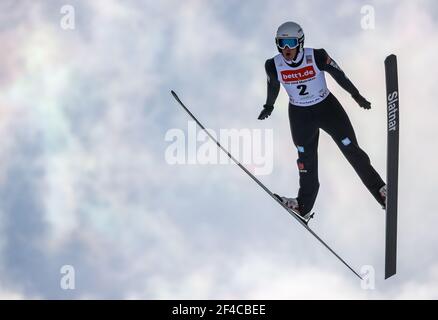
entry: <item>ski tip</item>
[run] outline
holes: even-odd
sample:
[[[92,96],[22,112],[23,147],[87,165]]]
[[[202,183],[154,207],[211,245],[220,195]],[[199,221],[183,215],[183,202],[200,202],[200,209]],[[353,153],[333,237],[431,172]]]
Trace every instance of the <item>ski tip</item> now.
[[[387,62],[391,60],[396,60],[397,58],[395,54],[391,54],[387,56],[385,60],[385,62]]]
[[[180,99],[176,93],[175,91],[171,90],[171,94],[172,94],[175,100],[181,104],[182,104],[181,100]]]

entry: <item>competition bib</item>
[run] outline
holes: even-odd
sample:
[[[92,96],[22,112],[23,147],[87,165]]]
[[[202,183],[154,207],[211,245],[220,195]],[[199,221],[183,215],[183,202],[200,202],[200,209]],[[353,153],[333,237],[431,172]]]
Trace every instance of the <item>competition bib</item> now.
[[[316,104],[325,99],[329,95],[330,91],[328,90],[324,73],[317,67],[313,53],[313,49],[309,48],[304,48],[304,55],[301,64],[296,67],[289,67],[281,53],[274,57],[274,60],[277,71],[278,79],[288,93],[291,104],[302,107],[311,106]]]

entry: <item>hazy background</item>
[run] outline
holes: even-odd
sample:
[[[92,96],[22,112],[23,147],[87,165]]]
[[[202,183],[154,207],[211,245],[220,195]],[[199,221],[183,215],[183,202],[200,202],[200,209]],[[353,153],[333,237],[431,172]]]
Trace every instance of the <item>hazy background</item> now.
[[[0,3],[0,298],[37,298],[232,299],[351,298],[355,299],[438,298],[438,241],[435,189],[437,183],[436,100],[438,5],[435,1],[211,1],[5,1]],[[399,255],[397,276],[384,282],[384,214],[327,134],[321,133],[319,150],[321,187],[311,227],[357,269],[364,265],[373,265],[376,272],[375,290],[363,290],[358,280],[234,165],[168,165],[163,157],[169,144],[163,137],[172,127],[187,130],[187,117],[168,92],[173,88],[210,129],[253,128],[274,129],[274,170],[271,175],[259,177],[270,189],[295,197],[298,185],[297,156],[291,140],[287,115],[287,96],[282,90],[272,116],[264,122],[256,120],[266,97],[265,60],[277,54],[273,38],[278,25],[289,20],[300,22],[306,34],[306,46],[326,49],[374,107],[369,112],[362,109],[328,77],[329,87],[348,111],[360,143],[379,172],[385,177],[386,121],[383,60],[389,53],[396,53],[399,63],[401,118],[399,209]],[[62,265],[73,265],[76,272],[76,290],[61,290]],[[65,30],[60,27],[62,5],[69,4],[75,8],[75,30]],[[372,5],[375,10],[375,29],[365,30],[361,26],[361,6]]]

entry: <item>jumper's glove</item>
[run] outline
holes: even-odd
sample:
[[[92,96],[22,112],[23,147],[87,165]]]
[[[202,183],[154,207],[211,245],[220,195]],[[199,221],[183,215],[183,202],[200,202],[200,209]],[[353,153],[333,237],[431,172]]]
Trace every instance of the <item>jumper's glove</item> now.
[[[273,106],[264,105],[262,110],[258,118],[259,120],[263,120],[270,116],[274,108]]]
[[[365,99],[362,95],[358,94],[352,96],[354,100],[358,103],[360,107],[365,109],[367,110],[371,109],[371,103]]]

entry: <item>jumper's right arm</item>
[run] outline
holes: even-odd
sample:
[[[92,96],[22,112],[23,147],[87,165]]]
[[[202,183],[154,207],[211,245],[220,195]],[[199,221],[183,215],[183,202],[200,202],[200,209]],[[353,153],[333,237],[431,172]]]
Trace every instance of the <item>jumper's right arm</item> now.
[[[267,94],[266,105],[270,106],[274,106],[274,104],[278,96],[280,88],[280,82],[278,81],[276,68],[275,65],[274,59],[268,59],[265,64],[265,68],[267,76]]]
[[[280,88],[280,83],[277,77],[277,73],[274,60],[272,59],[268,59],[265,64],[265,69],[267,76],[267,97],[265,105],[264,104],[263,109],[258,118],[260,121],[270,116],[274,108],[274,104],[278,96]]]

